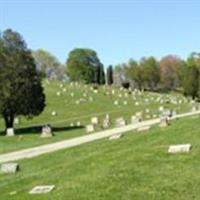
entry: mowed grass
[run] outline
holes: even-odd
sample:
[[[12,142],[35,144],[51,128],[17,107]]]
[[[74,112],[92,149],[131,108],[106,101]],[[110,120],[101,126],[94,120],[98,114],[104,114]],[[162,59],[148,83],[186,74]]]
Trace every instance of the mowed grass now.
[[[15,199],[16,200],[41,200],[64,200],[68,199],[73,200],[131,200],[135,199],[143,200],[156,200],[173,199],[177,200],[200,199],[200,156],[200,126],[199,122],[200,118],[191,118],[176,120],[168,127],[164,128],[154,127],[148,132],[139,133],[135,132],[130,132],[125,135],[120,140],[110,141],[106,139],[86,144],[76,147],[64,150],[30,159],[19,161],[21,169],[17,174],[7,175],[0,174],[0,199],[5,200]],[[168,146],[172,144],[182,144],[185,143],[191,143],[193,147],[192,151],[187,154],[180,154],[172,155],[167,153]],[[49,194],[32,195],[28,193],[35,185],[55,185],[55,189]]]
[[[117,117],[124,117],[130,124],[130,117],[140,110],[144,113],[144,119],[148,115],[155,118],[159,116],[158,108],[161,106],[168,108],[175,109],[178,113],[190,111],[193,105],[187,101],[182,95],[173,93],[169,94],[161,94],[146,92],[139,94],[128,93],[128,91],[112,87],[99,87],[98,93],[94,92],[90,85],[70,84],[64,84],[60,82],[53,81],[49,84],[44,80],[44,85],[46,97],[46,107],[43,113],[39,116],[29,120],[21,116],[19,125],[15,125],[16,133],[16,137],[10,138],[4,136],[4,124],[2,118],[0,121],[0,129],[1,133],[0,142],[0,153],[3,153],[25,148],[36,146],[61,140],[75,137],[87,134],[84,128],[76,127],[78,121],[83,126],[90,123],[91,117],[97,116],[101,120],[107,114],[111,115],[112,127],[114,126],[114,122]],[[41,126],[48,123],[52,125],[55,137],[47,139],[40,139]],[[176,100],[177,104],[171,103],[172,98]],[[52,116],[53,111],[57,112],[57,116]],[[145,113],[145,109],[149,109],[150,113]],[[118,101],[118,105],[114,105],[114,101]],[[100,124],[96,131],[101,130]],[[56,96],[58,91],[61,96]],[[72,122],[75,127],[70,127]],[[140,104],[136,106],[136,101]],[[78,100],[79,104],[75,104]],[[182,103],[178,104],[180,100]]]

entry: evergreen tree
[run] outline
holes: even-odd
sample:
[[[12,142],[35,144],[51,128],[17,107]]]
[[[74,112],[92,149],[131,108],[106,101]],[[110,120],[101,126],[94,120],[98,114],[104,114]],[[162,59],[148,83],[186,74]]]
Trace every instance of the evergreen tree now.
[[[40,77],[36,69],[36,66],[30,50],[27,47],[25,42],[19,33],[15,32],[10,29],[4,31],[0,38],[0,95],[0,113],[3,117],[5,121],[6,128],[12,128],[14,119],[16,116],[21,115],[31,117],[38,115],[42,112],[45,106],[45,97],[42,86]]]

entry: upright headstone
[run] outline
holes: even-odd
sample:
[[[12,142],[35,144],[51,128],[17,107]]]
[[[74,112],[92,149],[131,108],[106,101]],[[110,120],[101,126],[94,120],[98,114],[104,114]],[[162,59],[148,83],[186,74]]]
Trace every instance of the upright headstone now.
[[[15,135],[14,130],[14,128],[7,128],[6,131],[6,136],[7,136],[11,137]]]
[[[53,136],[52,131],[52,129],[50,125],[46,125],[42,127],[42,132],[41,137],[43,138],[52,137]]]
[[[125,122],[124,118],[120,117],[122,118],[117,118],[115,121],[115,126],[117,127],[121,127],[126,125],[126,122]]]
[[[97,125],[99,121],[97,117],[93,117],[92,119],[91,117],[91,123],[95,125]]]
[[[94,125],[92,124],[90,124],[86,126],[86,131],[87,133],[91,133],[95,131]]]

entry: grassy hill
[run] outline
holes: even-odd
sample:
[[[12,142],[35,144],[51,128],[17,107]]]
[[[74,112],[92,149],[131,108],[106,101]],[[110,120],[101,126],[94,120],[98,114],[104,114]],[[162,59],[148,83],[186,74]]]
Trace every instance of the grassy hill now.
[[[199,117],[195,117],[173,121],[172,125],[166,128],[153,127],[149,132],[144,133],[128,132],[125,136],[118,140],[112,141],[106,139],[99,141],[41,156],[36,158],[19,161],[21,171],[14,175],[0,175],[0,199],[7,200],[11,199],[20,200],[34,199],[51,200],[63,200],[67,199],[74,200],[116,200],[149,199],[154,200],[175,199],[179,200],[200,199],[200,194],[199,190],[200,182],[200,174],[199,172],[200,160],[199,156],[200,152],[200,138],[199,129],[200,131]],[[181,154],[171,155],[167,153],[168,146],[172,144],[180,144],[183,143],[191,143],[193,147],[192,151],[187,154]],[[27,193],[33,187],[41,184],[54,184],[55,188],[51,193],[39,195],[31,195]],[[10,195],[13,192],[17,194]]]
[[[15,125],[17,137],[11,138],[5,137],[3,132],[4,130],[4,124],[2,118],[0,121],[0,130],[2,131],[0,139],[0,153],[21,149],[70,138],[86,134],[86,130],[76,126],[79,121],[83,126],[91,122],[90,121],[91,117],[97,116],[101,119],[107,114],[109,114],[112,122],[112,126],[114,126],[114,122],[117,117],[124,117],[130,124],[130,117],[139,111],[142,111],[144,115],[144,119],[154,118],[158,117],[160,112],[159,109],[160,106],[173,109],[178,113],[190,111],[195,104],[188,101],[182,95],[173,93],[167,94],[161,94],[145,92],[144,93],[130,92],[121,88],[107,87],[102,86],[96,91],[90,85],[70,84],[64,84],[56,81],[49,83],[44,80],[44,85],[47,105],[45,111],[39,116],[29,120],[22,117],[20,119],[20,123]],[[41,132],[41,126],[48,123],[52,125],[55,137],[46,139],[42,139],[39,137]],[[52,117],[52,111],[56,111],[57,115]],[[101,130],[100,125],[96,130]],[[145,112],[148,108],[149,113]],[[116,105],[116,100],[118,104]]]

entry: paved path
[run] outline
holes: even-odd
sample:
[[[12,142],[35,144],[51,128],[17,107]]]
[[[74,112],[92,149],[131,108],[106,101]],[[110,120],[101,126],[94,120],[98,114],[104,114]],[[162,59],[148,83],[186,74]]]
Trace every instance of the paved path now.
[[[30,158],[41,155],[47,153],[53,152],[59,150],[76,146],[86,143],[105,138],[109,137],[115,134],[128,132],[129,131],[134,130],[140,127],[149,126],[154,125],[160,123],[160,119],[158,118],[141,122],[140,123],[127,125],[119,128],[115,128],[108,130],[102,131],[88,135],[62,141],[45,145],[40,146],[26,149],[13,152],[10,153],[0,154],[0,163],[8,162],[10,161],[14,161],[26,158]],[[187,113],[174,116],[170,119],[173,120],[179,118],[190,116],[200,114],[200,110],[195,112]]]

